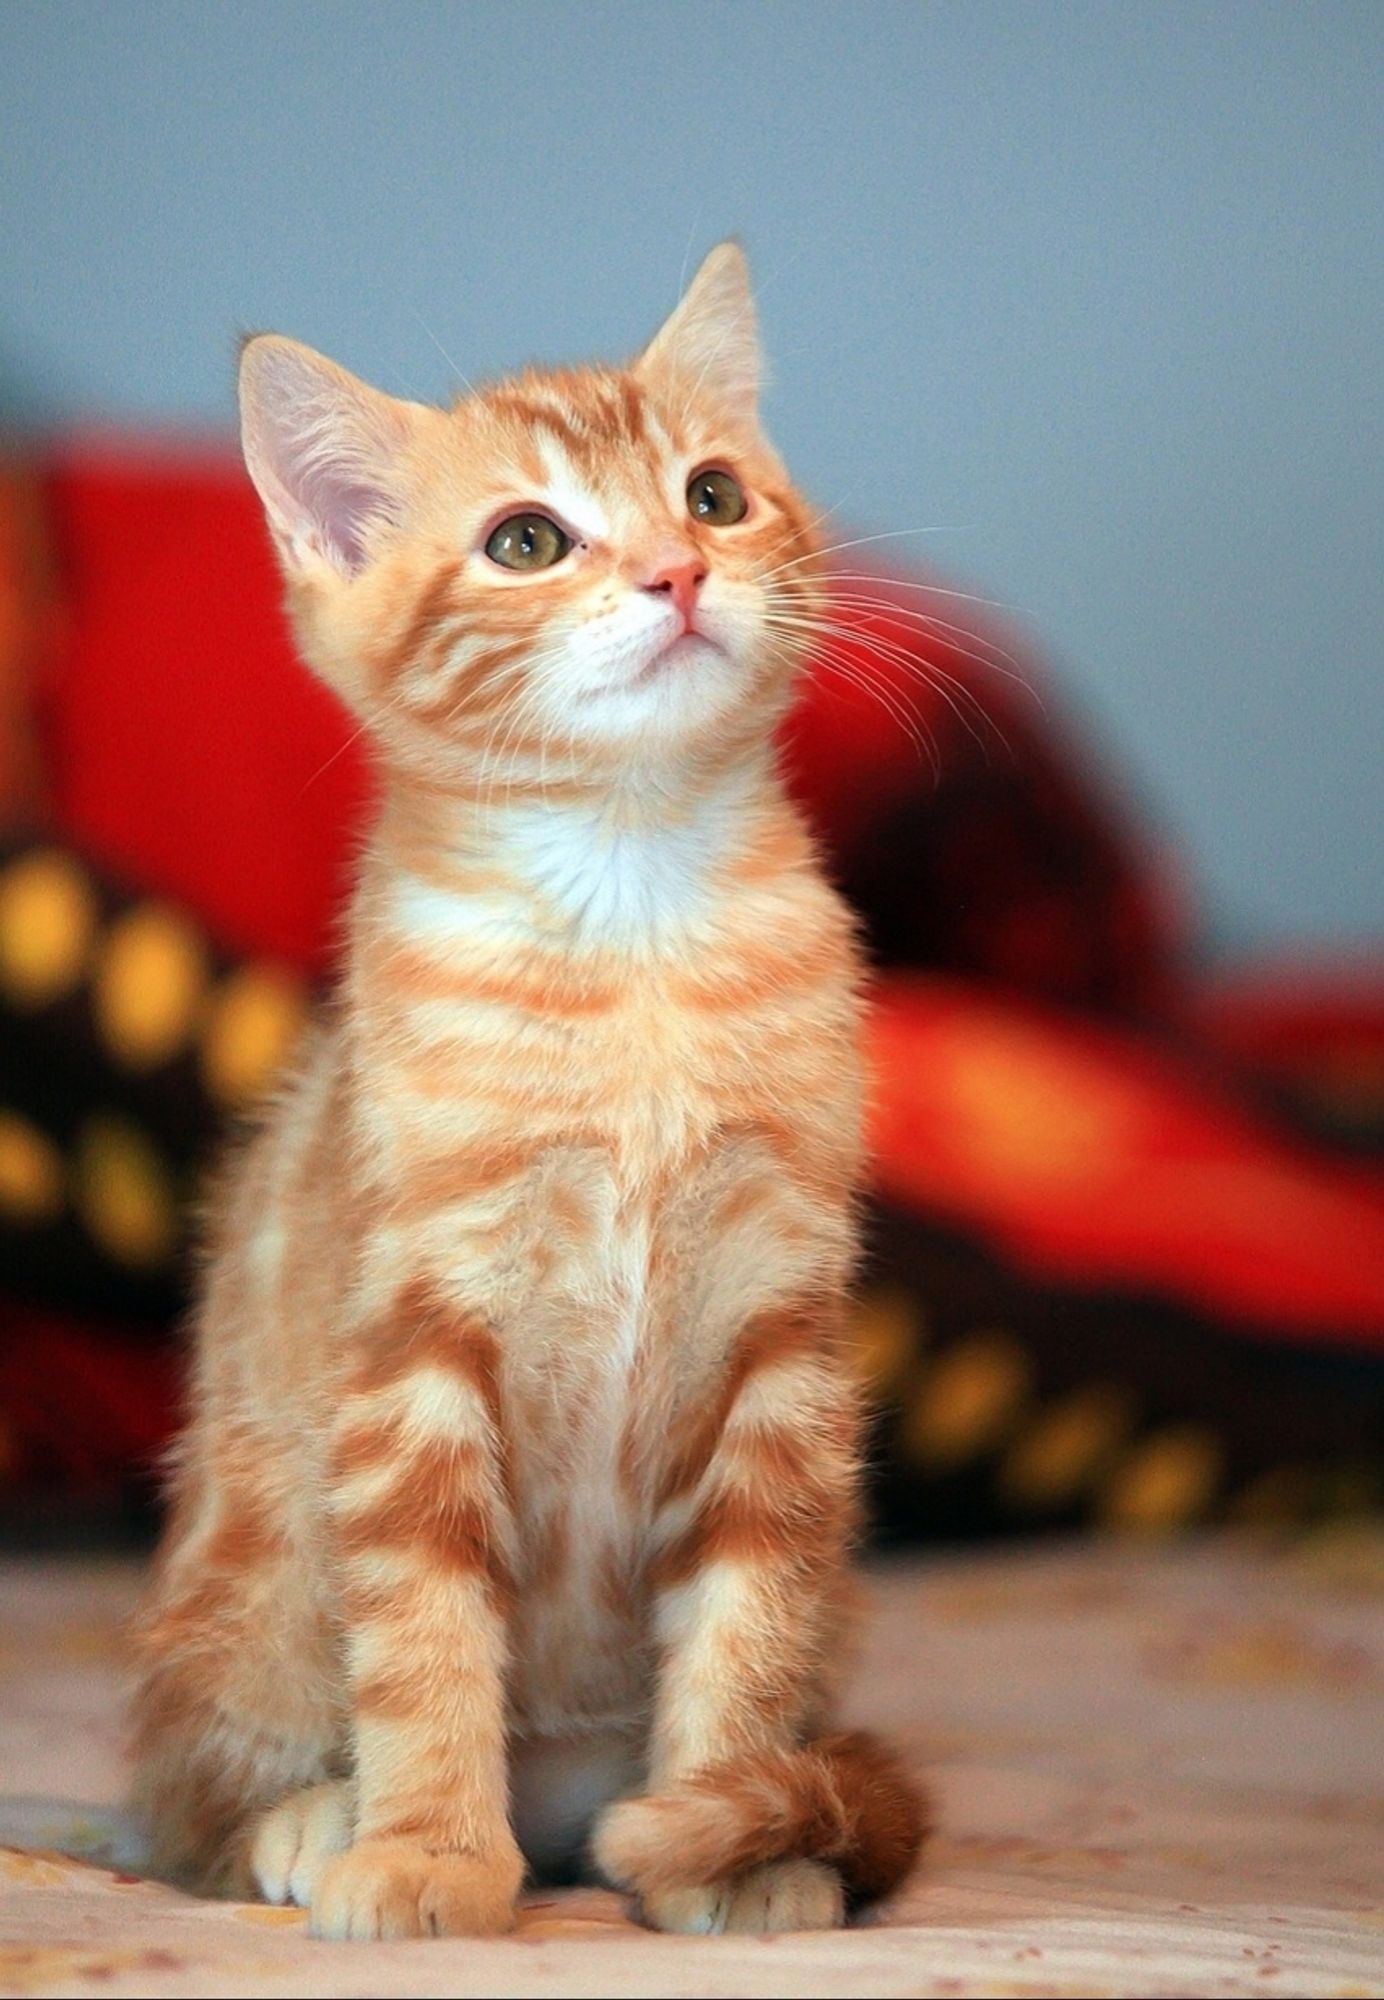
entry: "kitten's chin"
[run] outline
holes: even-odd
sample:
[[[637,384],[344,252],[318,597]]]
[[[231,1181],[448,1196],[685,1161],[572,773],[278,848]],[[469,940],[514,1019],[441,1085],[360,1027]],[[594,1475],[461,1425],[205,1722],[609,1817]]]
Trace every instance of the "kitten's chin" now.
[[[727,658],[724,648],[701,633],[685,632],[665,645],[638,671],[630,685],[634,689],[649,687],[667,675],[693,672],[711,662],[725,663]]]
[[[639,666],[587,690],[580,697],[581,728],[587,733],[624,738],[645,736],[670,738],[701,726],[734,707],[744,694],[745,676],[724,646],[700,633],[684,633],[662,644]]]
[[[725,647],[700,633],[685,632],[657,646],[642,663],[627,668],[617,676],[602,681],[583,691],[581,698],[586,705],[636,695],[642,691],[671,681],[675,677],[680,680],[701,671],[729,665]]]

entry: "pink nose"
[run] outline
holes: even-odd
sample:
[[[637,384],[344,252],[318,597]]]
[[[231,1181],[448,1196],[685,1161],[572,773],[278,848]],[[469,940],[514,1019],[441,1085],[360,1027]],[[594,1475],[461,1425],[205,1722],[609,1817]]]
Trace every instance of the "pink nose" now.
[[[662,564],[644,587],[652,593],[667,594],[682,617],[685,629],[691,627],[698,588],[707,575],[706,565],[696,558],[686,558]]]

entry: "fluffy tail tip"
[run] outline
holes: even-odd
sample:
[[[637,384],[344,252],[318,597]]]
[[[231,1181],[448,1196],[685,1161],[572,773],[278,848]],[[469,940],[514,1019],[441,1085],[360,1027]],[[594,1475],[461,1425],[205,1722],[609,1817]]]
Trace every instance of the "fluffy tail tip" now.
[[[840,1870],[847,1893],[856,1902],[873,1901],[891,1892],[907,1877],[930,1827],[923,1797],[891,1751],[865,1732],[821,1739],[800,1751],[754,1755],[712,1766],[663,1792],[617,1802],[601,1817],[592,1846],[600,1872],[617,1885],[642,1893],[712,1882],[773,1860],[801,1857],[829,1861]]]

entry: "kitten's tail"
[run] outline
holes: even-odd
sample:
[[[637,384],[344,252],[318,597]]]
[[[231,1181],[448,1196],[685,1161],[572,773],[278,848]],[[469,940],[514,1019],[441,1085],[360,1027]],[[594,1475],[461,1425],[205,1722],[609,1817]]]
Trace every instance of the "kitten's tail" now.
[[[828,1861],[840,1870],[848,1898],[859,1903],[890,1893],[907,1875],[929,1829],[925,1801],[890,1751],[872,1735],[860,1732],[821,1738],[798,1751],[759,1753],[712,1766],[659,1794],[621,1801],[608,1810],[597,1827],[593,1854],[602,1873],[615,1884],[641,1893],[708,1883],[774,1860],[802,1857]]]

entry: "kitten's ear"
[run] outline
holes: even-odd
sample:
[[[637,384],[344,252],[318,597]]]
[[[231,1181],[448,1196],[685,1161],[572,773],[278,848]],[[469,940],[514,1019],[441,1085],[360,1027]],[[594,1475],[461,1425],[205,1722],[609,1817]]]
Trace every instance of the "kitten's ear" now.
[[[349,577],[365,565],[374,529],[399,517],[403,495],[402,462],[422,409],[386,396],[304,345],[274,334],[251,337],[242,348],[239,378],[242,443],[246,465],[261,498],[281,559],[291,575],[328,569]]]
[[[761,371],[761,357],[747,261],[738,243],[727,239],[708,253],[676,308],[636,363],[637,372],[647,377],[671,376],[721,402],[746,421],[754,421]]]

